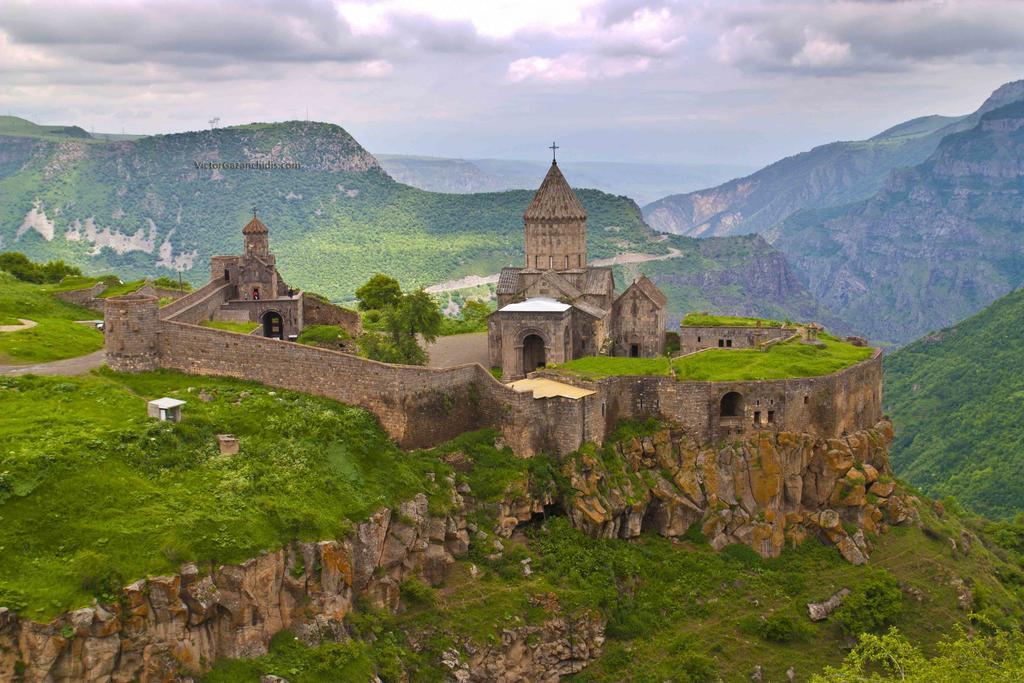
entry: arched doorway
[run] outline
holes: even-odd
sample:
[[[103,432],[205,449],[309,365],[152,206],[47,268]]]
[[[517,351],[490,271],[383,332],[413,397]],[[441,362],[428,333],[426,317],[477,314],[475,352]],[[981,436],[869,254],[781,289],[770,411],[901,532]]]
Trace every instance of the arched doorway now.
[[[273,338],[284,339],[283,321],[281,315],[275,311],[268,311],[262,316],[263,332],[263,336]]]
[[[743,399],[740,393],[734,392],[728,392],[722,397],[720,405],[720,418],[727,418],[742,417],[743,411]]]
[[[527,374],[546,364],[545,349],[543,338],[535,334],[530,334],[525,337],[523,341],[523,373]]]

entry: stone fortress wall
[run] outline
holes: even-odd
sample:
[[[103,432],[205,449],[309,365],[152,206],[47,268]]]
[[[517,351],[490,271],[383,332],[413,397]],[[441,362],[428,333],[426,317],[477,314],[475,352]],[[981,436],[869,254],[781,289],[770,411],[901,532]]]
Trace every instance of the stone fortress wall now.
[[[788,338],[799,331],[793,327],[716,326],[682,326],[679,332],[680,354],[686,354],[709,348],[755,348],[768,342]]]
[[[827,439],[874,426],[881,418],[882,353],[833,375],[799,379],[747,382],[680,382],[671,377],[612,377],[593,383],[543,371],[535,374],[592,389],[596,393],[579,399],[560,397],[534,399],[531,392],[521,393],[495,379],[483,366],[472,364],[442,369],[387,364],[335,351],[199,326],[200,321],[210,319],[224,301],[226,285],[216,280],[161,309],[155,297],[136,294],[106,300],[106,360],[113,369],[130,372],[164,368],[197,374],[229,376],[319,395],[366,408],[375,414],[388,434],[404,448],[432,447],[464,432],[487,427],[498,429],[517,454],[525,457],[541,452],[566,455],[588,441],[601,443],[620,419],[657,417],[678,422],[700,443],[721,441],[762,430],[803,432]]]

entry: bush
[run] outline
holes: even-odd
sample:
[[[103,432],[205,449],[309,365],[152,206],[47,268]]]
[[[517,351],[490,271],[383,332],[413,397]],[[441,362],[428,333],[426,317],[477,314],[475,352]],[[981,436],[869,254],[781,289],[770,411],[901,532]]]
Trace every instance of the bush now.
[[[870,574],[859,584],[855,586],[835,614],[836,620],[845,632],[855,636],[865,633],[879,633],[896,620],[903,611],[903,595],[896,579],[885,570],[876,570]]]
[[[402,582],[400,586],[400,595],[408,604],[426,607],[433,607],[437,602],[437,591],[416,577],[410,577]]]
[[[24,254],[16,252],[5,252],[0,255],[0,270],[8,272],[16,278],[23,281],[37,284],[48,283],[57,283],[67,276],[81,276],[83,272],[78,268],[67,264],[61,260],[52,261],[42,264],[30,261]]]
[[[806,639],[810,631],[809,627],[801,620],[786,614],[773,614],[760,621],[757,630],[757,635],[770,642],[783,643],[789,643]]]

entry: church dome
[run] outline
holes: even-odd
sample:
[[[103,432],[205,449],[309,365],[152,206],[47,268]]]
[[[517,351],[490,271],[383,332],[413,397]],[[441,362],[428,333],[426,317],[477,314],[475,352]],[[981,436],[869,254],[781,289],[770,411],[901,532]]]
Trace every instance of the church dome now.
[[[581,203],[557,166],[557,162],[553,162],[540,187],[534,196],[524,215],[525,221],[553,221],[586,220],[587,214]]]
[[[268,234],[269,232],[268,228],[254,215],[251,221],[245,225],[242,231],[243,235]]]

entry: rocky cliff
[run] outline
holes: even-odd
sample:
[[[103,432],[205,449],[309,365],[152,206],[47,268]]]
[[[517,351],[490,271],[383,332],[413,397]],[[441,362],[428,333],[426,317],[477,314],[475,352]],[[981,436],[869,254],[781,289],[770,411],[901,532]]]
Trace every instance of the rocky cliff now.
[[[819,300],[862,333],[874,339],[902,343],[969,316],[1024,282],[1024,201],[1024,102],[1017,102],[986,113],[972,129],[946,137],[928,160],[914,167],[894,172],[880,191],[864,202],[824,211],[797,213],[767,235],[782,250]]]
[[[610,445],[599,454],[580,453],[565,465],[573,491],[563,504],[574,525],[597,537],[633,538],[648,528],[668,537],[682,536],[696,522],[715,549],[741,542],[766,557],[779,556],[787,542],[798,545],[811,535],[836,545],[843,557],[856,565],[867,561],[871,538],[884,531],[888,524],[902,524],[912,518],[912,506],[906,497],[895,493],[887,452],[893,437],[891,422],[883,422],[872,428],[837,439],[817,439],[807,434],[761,432],[757,437],[722,446],[701,446],[680,431],[666,429]]]
[[[892,439],[891,425],[884,421],[872,429],[828,441],[797,433],[763,433],[754,438],[715,446],[698,444],[678,429],[667,427],[581,450],[560,464],[561,476],[530,476],[514,480],[496,502],[480,502],[466,483],[452,484],[450,512],[431,514],[423,493],[393,510],[381,509],[342,539],[300,543],[233,565],[201,567],[188,563],[175,575],[150,577],[125,586],[117,600],[65,613],[47,623],[24,620],[0,608],[0,680],[49,681],[184,680],[222,658],[249,658],[266,654],[271,637],[286,628],[307,644],[348,637],[347,617],[360,605],[393,613],[403,609],[402,582],[416,575],[435,587],[445,584],[450,567],[479,542],[479,552],[501,557],[502,545],[466,517],[493,520],[496,537],[507,538],[540,515],[564,512],[575,527],[595,537],[630,539],[649,529],[669,538],[685,535],[699,527],[715,549],[741,542],[765,556],[777,556],[787,543],[799,544],[812,535],[836,546],[844,558],[857,565],[867,561],[872,539],[892,524],[904,524],[916,516],[913,501],[897,492],[889,474],[888,447]],[[445,651],[439,663],[456,681],[556,681],[563,675],[578,672],[601,654],[606,619],[594,610],[564,612],[554,595],[528,598],[546,616],[540,621],[509,626],[483,644],[465,639]]]
[[[645,220],[659,231],[692,236],[730,235],[765,231],[797,211],[843,204],[868,197],[881,188],[892,169],[920,164],[934,151],[945,136],[971,128],[987,112],[1024,97],[1024,80],[1001,85],[973,114],[957,117],[927,116],[899,124],[867,140],[831,143],[781,160],[754,173],[705,190],[665,197],[644,207]]]

